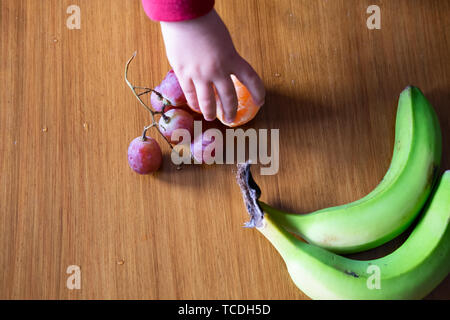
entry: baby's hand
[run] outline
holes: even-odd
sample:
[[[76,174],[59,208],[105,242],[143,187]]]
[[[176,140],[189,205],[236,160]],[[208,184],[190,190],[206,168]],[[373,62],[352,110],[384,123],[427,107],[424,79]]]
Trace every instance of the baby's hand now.
[[[216,100],[213,86],[215,87],[220,100],[223,106],[226,121],[231,122],[235,119],[238,102],[235,89],[230,75],[234,74],[249,90],[256,104],[263,105],[265,97],[265,90],[261,79],[249,64],[239,55],[234,47],[231,37],[226,27],[214,9],[205,16],[192,20],[177,22],[160,22],[169,61],[177,76],[188,103],[193,107],[201,110],[206,120],[211,121],[216,118]]]

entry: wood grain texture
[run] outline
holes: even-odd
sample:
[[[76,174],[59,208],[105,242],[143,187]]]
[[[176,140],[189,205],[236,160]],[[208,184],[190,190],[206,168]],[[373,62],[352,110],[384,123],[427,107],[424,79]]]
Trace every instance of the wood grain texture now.
[[[169,161],[169,149],[164,149],[166,161],[162,170],[154,176],[138,176],[129,169],[125,155],[129,142],[139,134],[149,118],[123,82],[124,64],[136,49],[139,53],[129,73],[135,84],[156,86],[169,69],[158,25],[147,18],[136,0],[74,0],[1,0],[0,5],[1,45],[0,140],[0,299],[7,299],[303,299],[307,298],[292,282],[279,255],[258,232],[241,228],[247,217],[234,176],[234,166],[197,167],[189,166],[179,172]],[[389,166],[394,140],[394,124],[398,95],[407,84],[419,86],[434,104],[440,118],[444,137],[444,168],[450,168],[450,2],[437,0],[320,0],[218,0],[216,7],[231,31],[236,47],[264,79],[268,93],[265,107],[248,128],[280,128],[280,172],[273,176],[255,176],[263,191],[263,200],[283,208],[305,212],[358,199],[370,191],[380,180]],[[382,30],[371,31],[366,28],[366,7],[376,3],[382,7]],[[81,30],[66,29],[66,7],[75,3],[81,7]],[[68,265],[80,265],[82,272],[82,290],[66,289]],[[404,236],[380,248],[356,257],[363,258],[384,255],[404,241]],[[450,299],[450,282],[448,277],[428,298]]]

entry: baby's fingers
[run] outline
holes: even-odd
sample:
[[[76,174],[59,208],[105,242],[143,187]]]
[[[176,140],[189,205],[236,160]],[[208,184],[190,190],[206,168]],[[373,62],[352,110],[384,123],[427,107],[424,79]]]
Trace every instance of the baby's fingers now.
[[[243,59],[238,63],[238,64],[234,73],[241,82],[247,87],[251,94],[253,100],[258,106],[262,106],[265,101],[265,88],[263,83],[261,79],[254,69],[252,68],[250,64]]]
[[[214,91],[211,83],[207,82],[197,81],[195,85],[197,96],[198,101],[200,109],[206,121],[213,121],[216,117],[216,100]]]
[[[180,79],[180,85],[186,98],[188,105],[197,110],[199,110],[199,105],[197,97],[196,90],[194,84],[190,78],[186,78],[188,79]]]
[[[228,122],[233,122],[236,116],[238,101],[236,91],[230,76],[229,76],[215,82],[214,84],[217,90],[219,98],[221,102],[225,116],[225,120]]]

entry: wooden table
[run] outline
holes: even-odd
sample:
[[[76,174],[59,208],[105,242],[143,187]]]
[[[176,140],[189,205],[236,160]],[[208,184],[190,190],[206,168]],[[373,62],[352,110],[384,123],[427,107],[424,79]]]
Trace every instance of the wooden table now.
[[[68,0],[26,1],[2,0],[0,6],[1,39],[0,150],[0,299],[217,299],[303,299],[307,298],[292,282],[279,255],[257,231],[241,228],[247,217],[235,178],[235,166],[187,166],[179,172],[170,162],[168,148],[164,146],[165,161],[163,169],[154,176],[138,176],[128,168],[126,153],[129,142],[139,134],[150,117],[138,104],[123,80],[124,64],[136,49],[139,53],[130,70],[130,77],[137,85],[156,86],[169,69],[158,24],[150,21],[141,8],[140,1]],[[355,200],[369,192],[380,180],[389,166],[394,140],[394,124],[398,95],[406,85],[413,84],[421,88],[436,108],[444,135],[444,168],[450,168],[450,2],[437,0],[396,1],[336,0],[331,1],[295,0],[218,0],[216,7],[229,28],[239,52],[252,64],[264,80],[268,93],[265,107],[248,127],[280,129],[280,172],[273,176],[256,176],[267,202],[299,212],[306,212]],[[377,3],[381,8],[381,30],[368,30],[366,7]],[[81,266],[82,290],[67,290],[67,270],[70,265]],[[73,3],[81,8],[81,29],[68,30],[66,9]],[[404,236],[380,248],[357,256],[362,258],[380,256],[392,251],[404,240]],[[450,281],[448,277],[428,298],[450,299]]]

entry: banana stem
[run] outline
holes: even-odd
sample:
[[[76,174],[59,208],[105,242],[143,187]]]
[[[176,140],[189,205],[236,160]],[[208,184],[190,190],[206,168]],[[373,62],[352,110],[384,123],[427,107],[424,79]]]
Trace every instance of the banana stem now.
[[[240,187],[246,207],[250,217],[250,221],[245,224],[245,227],[249,228],[262,227],[264,218],[264,213],[261,208],[258,201],[261,195],[261,191],[259,187],[254,180],[251,173],[250,169],[251,163],[247,162],[243,164],[238,164],[237,177],[237,181]]]

